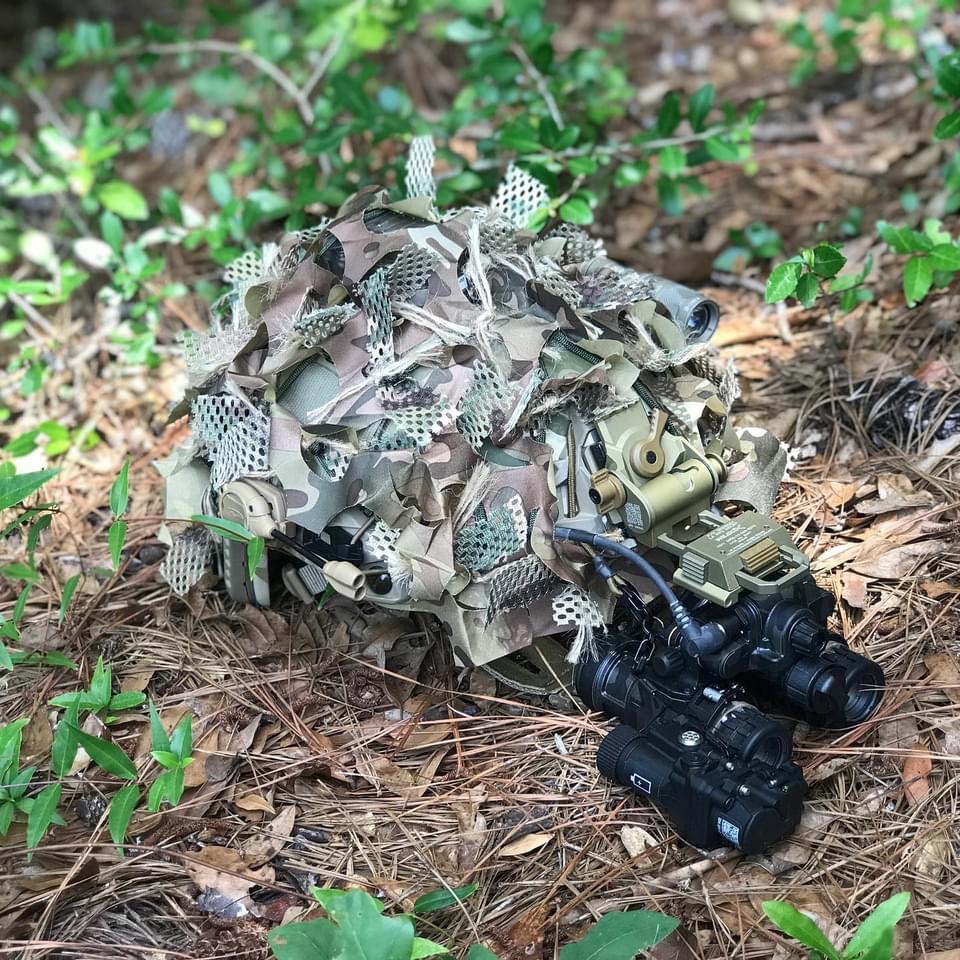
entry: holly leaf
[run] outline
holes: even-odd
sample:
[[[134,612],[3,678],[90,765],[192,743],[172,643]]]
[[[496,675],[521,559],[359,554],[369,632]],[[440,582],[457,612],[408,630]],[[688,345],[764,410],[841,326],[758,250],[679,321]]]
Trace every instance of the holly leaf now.
[[[560,960],[631,960],[642,950],[646,950],[663,940],[678,926],[679,920],[656,912],[639,910],[604,914],[597,923],[593,925],[582,939],[564,946],[560,952]]]

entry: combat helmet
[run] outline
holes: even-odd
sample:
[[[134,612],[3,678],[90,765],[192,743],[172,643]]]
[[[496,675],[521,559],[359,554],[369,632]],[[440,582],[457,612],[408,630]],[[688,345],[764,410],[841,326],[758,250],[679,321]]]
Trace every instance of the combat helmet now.
[[[418,137],[411,146],[403,201],[373,186],[351,197],[335,216],[241,257],[225,271],[229,292],[213,306],[210,333],[182,336],[189,390],[172,416],[190,415],[191,437],[158,467],[165,478],[168,553],[161,570],[175,593],[184,595],[213,565],[236,601],[269,606],[284,589],[308,603],[333,591],[392,610],[434,614],[445,625],[458,663],[485,666],[523,687],[515,653],[532,647],[576,661],[604,634],[625,594],[640,605],[658,592],[649,576],[629,564],[598,565],[584,547],[556,543],[555,527],[613,536],[642,552],[668,578],[702,600],[729,607],[745,589],[783,590],[809,571],[787,533],[768,517],[787,459],[780,442],[764,431],[736,429],[728,416],[738,390],[734,373],[708,344],[720,318],[717,304],[674,282],[619,265],[583,229],[563,222],[528,228],[549,202],[544,185],[513,165],[488,205],[438,211],[431,140]],[[267,541],[259,560],[241,541],[224,537],[194,516],[222,518]],[[718,504],[749,508],[728,516]]]

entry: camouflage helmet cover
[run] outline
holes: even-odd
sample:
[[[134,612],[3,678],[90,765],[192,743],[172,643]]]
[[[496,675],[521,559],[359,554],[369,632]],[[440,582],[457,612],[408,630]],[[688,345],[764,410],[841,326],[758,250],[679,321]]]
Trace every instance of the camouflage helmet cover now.
[[[609,533],[610,517],[593,501],[607,454],[616,459],[621,436],[637,436],[660,457],[650,477],[689,457],[724,465],[711,496],[769,510],[786,461],[780,443],[761,431],[736,431],[727,421],[737,382],[706,342],[716,322],[693,292],[607,259],[600,243],[569,223],[534,232],[526,224],[549,200],[540,181],[513,166],[488,206],[436,211],[431,141],[418,138],[411,147],[405,200],[393,203],[380,188],[365,189],[347,201],[334,220],[284,236],[280,243],[243,256],[226,270],[230,292],[214,306],[211,333],[183,337],[190,389],[173,416],[190,415],[192,438],[159,466],[166,480],[166,537],[171,547],[162,570],[176,592],[187,592],[217,556],[226,575],[236,546],[187,520],[197,514],[231,517],[268,536],[268,551],[256,570],[226,576],[233,596],[268,604],[278,581],[306,600],[332,586],[394,609],[434,613],[447,625],[460,663],[484,664],[546,636],[575,630],[574,658],[611,616],[615,596],[580,551],[561,552],[551,536],[555,523]],[[621,571],[644,594],[652,592],[640,576]],[[635,506],[627,490],[625,516]]]

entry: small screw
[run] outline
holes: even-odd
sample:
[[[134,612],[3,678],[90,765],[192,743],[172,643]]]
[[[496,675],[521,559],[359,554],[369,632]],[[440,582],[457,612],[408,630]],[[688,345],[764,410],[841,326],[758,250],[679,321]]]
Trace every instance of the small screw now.
[[[750,787],[745,784],[741,785],[738,791],[739,795],[744,796],[749,796],[751,793]]]
[[[730,771],[734,771],[735,767],[734,763],[730,761],[727,761],[724,765],[727,770]]]
[[[698,746],[701,742],[702,738],[698,732],[694,730],[686,730],[681,733],[679,739],[680,743],[684,746],[691,747]]]

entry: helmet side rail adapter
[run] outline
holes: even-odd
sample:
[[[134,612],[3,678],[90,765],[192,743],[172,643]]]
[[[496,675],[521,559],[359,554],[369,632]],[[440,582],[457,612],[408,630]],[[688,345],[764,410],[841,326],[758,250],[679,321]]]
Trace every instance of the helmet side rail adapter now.
[[[766,430],[736,426],[729,413],[739,393],[735,371],[709,343],[721,316],[716,302],[674,281],[631,269],[609,258],[601,242],[571,223],[530,229],[550,200],[542,182],[513,165],[487,204],[443,210],[437,204],[432,140],[418,136],[411,142],[404,198],[372,185],[349,198],[334,215],[244,254],[226,268],[227,292],[211,306],[210,332],[181,335],[189,389],[171,417],[189,416],[191,435],[158,466],[165,483],[165,558],[160,569],[176,594],[185,595],[213,568],[235,602],[269,607],[286,594],[313,606],[332,592],[385,611],[435,616],[457,665],[483,668],[517,689],[544,695],[572,681],[583,702],[620,723],[602,743],[597,761],[603,774],[659,806],[685,840],[702,848],[728,844],[753,852],[790,834],[799,820],[805,788],[783,715],[826,728],[862,724],[875,712],[883,695],[883,672],[828,627],[834,599],[814,583],[807,558],[770,514],[788,461],[785,447]],[[230,520],[266,543],[253,569],[246,546],[188,518],[199,515]]]

